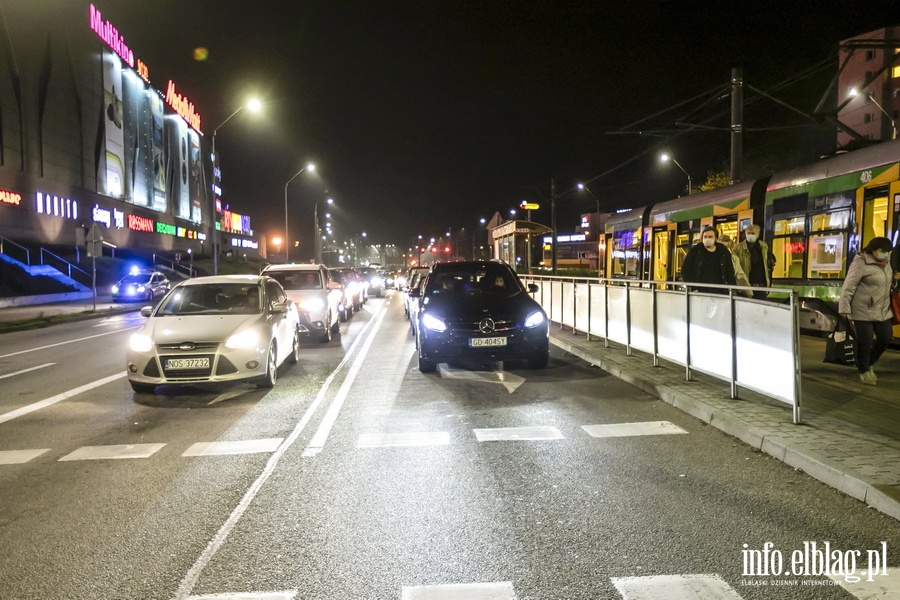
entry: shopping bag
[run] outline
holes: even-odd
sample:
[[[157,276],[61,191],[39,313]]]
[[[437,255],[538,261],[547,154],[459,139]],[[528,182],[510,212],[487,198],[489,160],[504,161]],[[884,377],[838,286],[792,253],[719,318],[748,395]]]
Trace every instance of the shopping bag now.
[[[892,324],[896,325],[900,324],[900,289],[890,291],[890,306],[892,314]]]
[[[842,317],[838,321],[833,332],[829,334],[826,340],[825,357],[823,362],[846,365],[854,365],[856,352],[856,340],[851,333],[850,328]]]

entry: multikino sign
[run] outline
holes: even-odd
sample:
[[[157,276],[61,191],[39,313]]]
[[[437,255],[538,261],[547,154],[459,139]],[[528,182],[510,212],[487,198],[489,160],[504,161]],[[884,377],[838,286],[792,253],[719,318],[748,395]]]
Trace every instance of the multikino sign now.
[[[124,37],[120,35],[118,31],[108,20],[104,20],[100,12],[92,3],[90,6],[90,26],[104,42],[132,68],[136,67],[135,66],[134,52],[125,44]]]

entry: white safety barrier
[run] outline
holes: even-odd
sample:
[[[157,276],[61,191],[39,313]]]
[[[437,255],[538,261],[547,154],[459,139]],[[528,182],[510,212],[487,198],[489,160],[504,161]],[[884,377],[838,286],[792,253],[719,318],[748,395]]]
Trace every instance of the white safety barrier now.
[[[685,376],[689,381],[693,370],[730,382],[732,398],[738,398],[738,388],[752,390],[793,406],[793,423],[801,423],[801,381],[799,351],[799,312],[797,295],[793,290],[776,288],[754,288],[788,295],[787,302],[751,299],[738,294],[749,287],[703,285],[722,290],[722,294],[690,290],[684,283],[632,280],[568,278],[520,275],[526,285],[533,283],[540,287],[534,296],[555,324],[588,334],[588,339],[595,337],[624,345],[628,356],[635,349],[651,355],[656,367],[660,358],[685,367]]]

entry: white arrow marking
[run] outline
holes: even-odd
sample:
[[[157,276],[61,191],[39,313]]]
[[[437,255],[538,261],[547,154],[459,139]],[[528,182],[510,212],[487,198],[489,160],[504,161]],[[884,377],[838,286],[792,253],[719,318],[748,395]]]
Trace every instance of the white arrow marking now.
[[[491,371],[472,371],[452,368],[442,362],[439,366],[439,373],[442,378],[467,380],[488,383],[495,383],[503,385],[511,395],[512,393],[525,382],[525,378],[502,370],[502,369]]]

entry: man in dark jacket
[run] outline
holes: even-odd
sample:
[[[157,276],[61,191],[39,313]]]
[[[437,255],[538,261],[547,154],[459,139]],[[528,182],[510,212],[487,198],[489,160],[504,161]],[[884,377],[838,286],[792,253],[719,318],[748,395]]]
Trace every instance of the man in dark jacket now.
[[[701,243],[690,248],[682,265],[682,277],[685,282],[730,285],[736,285],[735,273],[731,254],[725,246],[718,242],[718,232],[712,225],[703,229],[701,236]],[[724,294],[728,291],[720,288],[708,288],[696,287],[695,290],[706,292]]]

